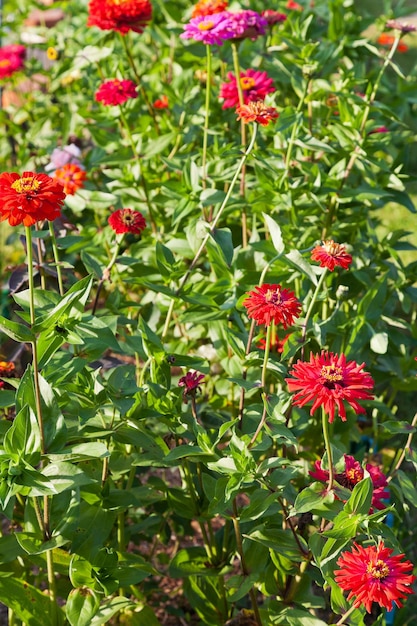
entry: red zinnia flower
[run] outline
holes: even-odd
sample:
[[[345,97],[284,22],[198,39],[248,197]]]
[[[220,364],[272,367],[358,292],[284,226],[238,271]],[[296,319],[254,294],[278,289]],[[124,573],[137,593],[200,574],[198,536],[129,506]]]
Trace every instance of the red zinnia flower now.
[[[286,6],[287,9],[301,11],[303,10],[303,6],[301,5],[297,2],[293,0],[288,0]]]
[[[309,414],[314,415],[315,410],[322,405],[329,416],[330,424],[334,421],[336,406],[341,420],[346,422],[345,401],[354,409],[356,414],[364,413],[365,409],[356,401],[360,399],[370,399],[374,397],[367,391],[373,387],[374,382],[369,373],[362,371],[365,364],[358,365],[355,361],[347,361],[344,354],[338,355],[324,351],[319,355],[310,354],[310,362],[297,361],[290,373],[295,379],[287,378],[289,392],[298,391],[292,400],[294,405],[303,406],[313,399],[313,405]]]
[[[138,33],[142,33],[152,16],[152,6],[150,0],[90,0],[89,7],[89,15],[87,23],[88,26],[96,26],[103,30],[113,30],[118,31],[124,34],[131,30]]]
[[[337,243],[332,240],[327,240],[320,245],[315,247],[312,251],[311,256],[312,260],[318,261],[321,267],[326,267],[332,272],[336,266],[340,266],[346,270],[352,262],[352,256],[346,252],[345,246]]]
[[[202,17],[213,14],[222,12],[226,10],[228,5],[228,0],[199,0],[193,9],[192,18],[198,17]]]
[[[240,85],[242,89],[244,102],[246,104],[249,102],[257,100],[264,100],[267,94],[275,91],[272,79],[268,77],[267,73],[251,69],[240,73]],[[239,95],[237,83],[235,75],[229,71],[228,76],[229,81],[222,84],[220,90],[220,98],[224,98],[223,109],[236,107],[239,103]]]
[[[258,100],[241,105],[236,108],[236,112],[238,115],[238,120],[242,119],[245,123],[256,122],[264,126],[267,126],[271,120],[274,121],[279,117],[279,114],[275,108],[266,106],[264,102]]]
[[[53,178],[63,186],[64,192],[68,195],[74,195],[77,190],[83,187],[83,184],[86,179],[86,172],[75,163],[67,163],[55,171]]]
[[[164,109],[169,107],[169,103],[168,98],[166,95],[162,95],[160,99],[155,100],[153,103],[153,107],[157,109]]]
[[[120,209],[112,213],[108,219],[109,224],[116,234],[129,233],[136,234],[140,234],[146,226],[146,221],[142,214],[138,211],[128,208]]]
[[[23,68],[26,51],[25,47],[19,44],[11,44],[1,47],[0,48],[0,80],[9,77],[17,71]]]
[[[377,42],[379,44],[383,46],[391,47],[393,45],[395,38],[394,36],[383,33],[378,37]],[[408,51],[408,47],[404,42],[400,41],[397,48],[397,51],[402,53]]]
[[[254,290],[247,293],[248,297],[244,300],[243,305],[247,308],[248,317],[254,319],[258,325],[262,325],[269,326],[274,320],[275,324],[281,323],[285,329],[294,323],[294,319],[299,316],[301,309],[301,305],[292,291],[286,289],[282,289],[280,285],[274,284],[264,284],[255,288]]]
[[[26,226],[30,226],[41,220],[53,220],[60,216],[61,207],[66,195],[61,185],[46,174],[38,174],[31,172],[24,172],[21,177],[18,173],[0,173],[0,221],[8,220],[11,227],[22,223]]]
[[[385,504],[381,501],[389,499],[389,492],[386,488],[388,484],[386,477],[377,466],[369,464],[365,466],[370,475],[373,486],[372,506],[380,510],[385,509]],[[345,466],[345,470],[341,473],[335,474],[335,480],[343,487],[353,490],[354,486],[364,478],[364,469],[354,457],[344,454]],[[329,472],[321,468],[321,460],[315,461],[315,471],[308,472],[312,478],[319,481],[327,483],[329,478]]]
[[[354,542],[353,552],[343,552],[336,563],[342,569],[335,571],[335,582],[344,590],[349,591],[348,600],[356,597],[353,607],[357,608],[363,605],[369,614],[372,609],[372,602],[376,602],[390,612],[394,602],[398,608],[402,606],[400,599],[405,598],[407,594],[414,593],[410,587],[416,577],[411,574],[414,565],[409,561],[400,562],[404,554],[391,556],[393,550],[384,546],[383,540],[376,546],[363,547]]]
[[[105,82],[101,84],[95,95],[96,102],[101,102],[105,105],[121,105],[129,99],[137,98],[136,84],[130,80],[125,80],[114,79]]]
[[[185,388],[185,393],[193,392],[199,388],[200,383],[204,380],[205,376],[204,374],[200,374],[196,371],[188,371],[185,376],[181,377],[179,380],[178,385]]]

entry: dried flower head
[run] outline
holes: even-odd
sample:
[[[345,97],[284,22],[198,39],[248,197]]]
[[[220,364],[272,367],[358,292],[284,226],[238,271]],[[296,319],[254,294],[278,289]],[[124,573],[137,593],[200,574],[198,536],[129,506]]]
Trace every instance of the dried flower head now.
[[[184,26],[184,31],[179,37],[183,39],[192,39],[210,45],[215,44],[221,46],[224,41],[233,37],[232,23],[229,17],[229,12],[223,10],[223,12],[192,18],[189,23]]]
[[[385,27],[389,29],[392,29],[397,30],[405,34],[412,32],[414,32],[417,30],[417,26],[413,25],[413,24],[401,22],[397,20],[393,19],[386,21]]]
[[[152,18],[152,3],[148,0],[90,0],[89,5],[89,14],[87,24],[89,26],[96,26],[103,30],[111,30],[120,32],[124,35],[131,30],[138,33],[142,33],[144,29]]]
[[[275,91],[275,87],[273,85],[273,81],[266,72],[258,71],[253,69],[249,69],[240,73],[240,85],[243,95],[244,104],[253,101],[265,99],[266,95]],[[220,90],[220,98],[224,98],[223,109],[236,107],[239,103],[239,96],[237,80],[233,73],[229,71],[228,76],[229,81],[222,84]]]
[[[107,106],[111,106],[123,104],[126,100],[137,98],[136,84],[130,80],[126,80],[112,79],[101,84],[95,95],[96,101],[102,103]]]
[[[46,174],[38,174],[26,171],[21,176],[17,173],[0,173],[0,221],[8,220],[11,227],[22,223],[26,226],[30,226],[38,221],[47,220],[51,221],[59,217],[64,200],[66,195],[61,185]]]
[[[74,195],[78,189],[82,188],[87,177],[85,170],[75,163],[67,163],[55,171],[53,178],[63,186],[64,192],[68,195]]]
[[[352,261],[352,256],[346,252],[345,246],[337,243],[332,240],[326,240],[321,245],[317,246],[312,250],[311,255],[312,260],[318,261],[321,267],[325,267],[332,271],[333,271],[337,265],[347,270]]]
[[[412,575],[413,565],[410,561],[402,561],[404,554],[392,556],[393,549],[386,548],[382,540],[377,546],[362,547],[355,542],[352,551],[343,552],[337,562],[340,569],[335,571],[335,581],[344,591],[349,591],[348,600],[355,598],[353,605],[356,609],[363,605],[368,613],[371,613],[373,601],[391,612],[394,602],[397,607],[402,607],[401,600],[414,591],[410,588],[416,577]]]
[[[226,10],[228,5],[228,0],[199,0],[193,9],[192,18],[198,17],[202,17],[213,14],[222,12]]]
[[[282,324],[285,329],[293,324],[295,319],[299,316],[301,309],[301,305],[291,290],[283,289],[277,284],[264,284],[255,288],[254,290],[247,293],[248,297],[243,302],[243,306],[247,309],[248,317],[254,319],[258,325],[262,325],[269,326],[273,321],[276,324]]]
[[[108,218],[108,223],[116,234],[129,233],[140,235],[146,226],[146,221],[142,214],[138,211],[129,208],[125,208],[114,211]]]
[[[242,119],[245,123],[256,122],[266,127],[271,121],[275,121],[279,116],[279,114],[275,107],[269,107],[262,101],[252,101],[237,107],[236,112],[238,115],[238,120]]]
[[[365,364],[358,365],[355,361],[347,361],[344,354],[339,355],[323,351],[317,355],[311,354],[309,362],[298,361],[289,373],[295,378],[286,378],[290,392],[298,391],[293,398],[293,404],[301,407],[308,403],[314,401],[309,415],[313,415],[318,407],[323,406],[325,413],[329,415],[329,423],[334,422],[336,407],[341,421],[346,421],[346,413],[344,403],[348,403],[354,410],[356,414],[364,413],[365,409],[359,404],[357,400],[370,399],[374,398],[369,390],[373,388],[374,382],[371,376],[363,370]]]

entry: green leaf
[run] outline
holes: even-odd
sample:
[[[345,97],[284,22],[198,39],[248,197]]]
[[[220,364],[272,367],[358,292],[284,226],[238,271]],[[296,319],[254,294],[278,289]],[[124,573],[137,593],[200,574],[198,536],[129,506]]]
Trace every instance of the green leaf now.
[[[62,325],[65,329],[66,318],[65,314],[74,308],[81,314],[86,302],[93,283],[93,277],[90,274],[73,285],[64,296],[52,310],[38,318],[33,327],[33,332],[38,333],[53,328],[59,323],[63,317],[65,321]],[[70,315],[73,317],[76,311],[72,310]]]
[[[26,405],[18,413],[11,427],[7,432],[4,438],[4,450],[12,458],[16,460],[25,459],[28,464],[35,465],[40,462],[41,444],[40,431],[35,414],[30,407]]]
[[[367,515],[371,506],[373,491],[373,484],[370,476],[368,476],[355,485],[351,495],[344,507],[344,511],[348,514],[359,514]]]
[[[302,555],[300,548],[294,538],[294,536],[290,530],[285,530],[274,528],[265,527],[261,528],[263,529],[255,530],[248,534],[244,534],[243,536],[251,540],[259,543],[277,552],[281,555],[292,561],[299,561]],[[299,537],[300,544],[304,547],[307,553],[307,545],[304,539],[300,535]]]
[[[204,576],[218,576],[219,572],[219,568],[207,567],[207,553],[205,549],[201,547],[189,547],[179,551],[169,565],[169,575],[174,578],[182,578],[197,574]]]
[[[282,237],[281,229],[274,219],[265,213],[262,214],[266,222],[271,238],[273,244],[277,253],[277,254],[281,255],[284,251],[285,248]]]
[[[73,589],[68,596],[65,609],[66,611],[66,616],[71,626],[90,626],[92,619],[97,612],[100,605],[99,598],[95,592],[87,587],[80,587],[82,588]]]
[[[51,603],[50,598],[41,591],[28,583],[23,579],[16,578],[12,576],[0,576],[0,601],[13,610],[14,614],[28,626],[45,626],[48,620],[48,615],[50,615],[50,607]],[[57,606],[56,609],[57,621],[53,625],[60,626],[63,624],[63,614],[61,608]]]
[[[103,603],[91,621],[90,626],[100,626],[106,623],[114,616],[121,611],[126,612],[128,609],[137,610],[137,602],[133,603],[124,597],[120,596],[117,596]],[[149,626],[154,626],[154,622],[148,621],[149,615],[148,615],[143,623]],[[143,612],[141,611],[139,615]]]
[[[20,342],[31,342],[34,340],[35,336],[31,329],[24,325],[7,319],[1,316],[0,317],[0,330],[11,338],[15,341]]]
[[[312,281],[315,286],[317,286],[317,277],[314,271],[312,266],[304,259],[298,250],[292,250],[283,256],[288,260],[289,264],[293,266],[308,277]]]
[[[290,516],[297,515],[307,512],[317,513],[331,512],[331,506],[334,501],[334,493],[327,491],[325,486],[321,483],[315,482],[308,487],[302,490],[298,495],[295,501],[294,506],[290,513]]]

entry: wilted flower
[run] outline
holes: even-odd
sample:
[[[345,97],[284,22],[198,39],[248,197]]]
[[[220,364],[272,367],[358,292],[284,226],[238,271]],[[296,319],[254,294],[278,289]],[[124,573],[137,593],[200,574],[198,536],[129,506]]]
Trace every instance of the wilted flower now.
[[[261,15],[265,18],[269,26],[271,26],[275,24],[284,22],[287,18],[287,15],[274,10],[267,9],[267,10],[262,11]]]
[[[24,46],[20,44],[11,44],[1,47],[0,48],[0,80],[9,77],[24,67],[24,61],[26,50]]]
[[[254,319],[258,325],[263,325],[268,326],[273,322],[277,324],[281,323],[285,329],[294,323],[295,318],[299,316],[301,309],[301,305],[292,291],[286,289],[282,289],[280,285],[274,284],[264,284],[255,288],[254,290],[247,293],[248,297],[243,302],[243,306],[247,309],[248,317]]]
[[[388,484],[386,477],[377,466],[367,463],[365,467],[370,475],[373,486],[372,507],[381,510],[385,508],[383,501],[389,499],[389,492],[386,488]],[[335,480],[343,487],[353,491],[354,486],[364,478],[364,469],[356,459],[352,456],[344,454],[345,468],[343,472],[339,473],[334,476]],[[329,478],[329,472],[321,468],[321,460],[315,461],[315,471],[308,472],[312,478],[319,481],[327,483]]]
[[[161,98],[158,99],[153,102],[153,107],[156,109],[164,109],[169,107],[169,103],[168,98],[166,95],[162,95]]]
[[[411,32],[416,32],[417,28],[415,25],[408,23],[400,22],[394,19],[393,19],[386,21],[385,27],[389,29],[392,29],[397,30],[405,34]]]
[[[59,168],[61,168],[65,165],[71,163],[81,166],[80,155],[81,157],[81,151],[79,147],[72,143],[61,148],[55,148],[51,155],[51,159],[50,163],[45,166],[45,171],[53,171]]]
[[[116,234],[129,233],[136,234],[140,234],[146,226],[146,220],[140,212],[129,208],[117,210],[110,215],[108,219],[109,224]]]
[[[356,414],[364,413],[365,409],[356,401],[360,399],[372,399],[373,397],[368,390],[373,388],[374,382],[369,373],[362,371],[365,364],[358,365],[355,361],[347,361],[344,354],[339,355],[323,351],[318,355],[311,354],[309,362],[298,361],[289,373],[296,378],[286,378],[290,392],[298,391],[293,398],[293,404],[301,407],[309,402],[314,401],[309,415],[313,415],[318,406],[323,406],[325,413],[329,415],[329,422],[333,423],[336,407],[341,421],[346,421],[346,415],[344,402],[348,403],[354,410]]]
[[[340,266],[346,270],[352,262],[352,256],[346,252],[345,246],[337,243],[332,240],[326,240],[321,245],[317,246],[312,250],[311,255],[312,260],[318,261],[321,267],[325,267],[332,271],[334,270],[336,266]]]
[[[226,12],[231,20],[233,34],[232,39],[242,39],[246,38],[255,39],[260,35],[264,35],[268,26],[268,22],[265,17],[264,17],[255,11],[249,10],[244,10],[237,12]]]
[[[409,560],[402,562],[403,554],[392,556],[393,549],[386,548],[382,540],[377,546],[362,547],[355,542],[351,552],[343,552],[337,562],[340,569],[335,572],[335,582],[341,589],[349,591],[348,600],[356,597],[353,606],[357,608],[363,605],[368,613],[371,613],[373,601],[391,611],[394,603],[399,609],[402,605],[401,600],[414,591],[410,587],[416,578],[411,573],[413,569],[413,565]]]
[[[111,30],[118,31],[124,34],[131,30],[138,33],[142,33],[152,17],[152,6],[150,0],[90,0],[89,7],[88,26],[96,26],[103,30]]]
[[[394,36],[383,33],[378,37],[377,42],[379,44],[383,46],[390,47],[392,46],[395,40]],[[404,43],[401,40],[398,44],[397,49],[398,52],[403,53],[408,51],[408,46]]]
[[[125,102],[130,99],[137,98],[136,84],[130,80],[126,80],[112,79],[101,84],[95,95],[96,102],[101,102],[105,105],[110,106],[123,104]]]
[[[0,173],[0,221],[8,220],[11,227],[22,223],[26,226],[30,226],[41,220],[53,220],[59,217],[62,205],[66,195],[62,186],[46,174],[39,174],[25,171],[21,176],[17,173]]]
[[[244,105],[251,101],[260,100],[264,100],[267,94],[275,91],[273,84],[273,80],[269,78],[266,72],[258,71],[253,69],[249,69],[240,73],[240,84],[243,94]],[[235,75],[229,71],[228,76],[229,81],[222,84],[220,90],[220,98],[224,98],[223,109],[229,108],[233,108],[239,104],[239,96],[238,87]]]
[[[179,37],[183,39],[193,39],[209,45],[215,44],[222,45],[224,41],[234,36],[231,21],[229,17],[229,12],[223,11],[224,12],[192,18],[189,23],[184,26],[184,31]]]
[[[228,0],[199,0],[193,9],[192,18],[205,16],[214,14],[222,12],[226,10],[228,5]]]
[[[188,371],[184,376],[179,379],[178,384],[179,386],[184,388],[183,391],[183,400],[186,404],[189,397],[195,397],[197,391],[201,391],[200,384],[205,378],[205,374],[200,374],[196,371]]]
[[[238,120],[242,119],[245,123],[256,122],[266,127],[270,121],[275,121],[279,116],[278,111],[273,107],[266,106],[264,102],[258,100],[241,105],[236,108],[236,112],[238,115]]]
[[[67,163],[55,171],[53,178],[63,186],[64,192],[68,195],[74,195],[78,189],[82,188],[85,180],[86,180],[86,172],[78,165],[74,163]]]

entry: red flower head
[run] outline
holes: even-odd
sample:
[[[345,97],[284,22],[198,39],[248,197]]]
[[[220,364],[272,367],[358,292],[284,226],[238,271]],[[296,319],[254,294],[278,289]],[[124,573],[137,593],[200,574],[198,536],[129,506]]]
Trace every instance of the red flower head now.
[[[109,224],[116,234],[129,233],[140,235],[146,226],[146,221],[142,214],[138,211],[128,208],[120,209],[112,213],[108,219]]]
[[[275,121],[279,116],[279,114],[275,108],[266,106],[264,102],[259,100],[257,101],[252,101],[237,107],[236,112],[238,115],[238,120],[242,119],[245,123],[256,122],[266,127],[270,121]]]
[[[0,221],[8,220],[11,227],[22,223],[26,226],[30,226],[41,220],[53,220],[59,217],[62,205],[66,195],[61,185],[46,174],[38,174],[31,172],[24,172],[21,177],[18,173],[0,173]]]
[[[293,0],[288,0],[286,6],[287,9],[301,11],[303,10],[303,6],[297,2]]]
[[[0,48],[0,80],[9,77],[17,71],[23,68],[26,51],[25,47],[19,44],[11,44],[1,47]]]
[[[264,100],[267,94],[275,91],[272,79],[268,77],[267,73],[251,69],[240,73],[240,84],[243,94],[244,104],[257,100]],[[237,83],[235,75],[229,71],[228,76],[229,82],[223,83],[220,89],[220,98],[224,98],[223,109],[236,107],[239,103],[239,96]]]
[[[178,385],[183,388],[183,400],[186,404],[188,401],[188,397],[192,397],[195,398],[197,391],[201,391],[200,384],[205,378],[205,374],[200,374],[196,371],[188,371],[185,376],[181,377],[179,380]]]
[[[334,270],[336,266],[340,266],[346,270],[352,262],[352,256],[346,252],[345,246],[337,243],[332,240],[327,240],[312,250],[311,256],[312,260],[318,261],[321,267],[325,267],[332,271]]]
[[[377,42],[379,44],[383,46],[390,47],[392,46],[395,40],[394,36],[383,33],[378,37]],[[408,51],[408,46],[404,43],[401,40],[398,45],[397,50],[398,52],[403,53]]]
[[[160,99],[155,100],[153,103],[153,107],[156,109],[164,109],[169,107],[169,103],[168,98],[166,95],[162,95]]]
[[[114,79],[105,82],[101,84],[95,95],[96,102],[101,102],[105,105],[121,105],[129,99],[137,98],[136,84],[130,80],[125,80]]]
[[[0,361],[0,376],[9,377],[13,375],[15,370],[15,365],[13,362],[7,361]]]
[[[226,10],[228,5],[228,0],[199,0],[193,9],[192,18],[198,17],[202,17],[213,14],[222,12]]]
[[[352,406],[356,414],[364,413],[365,409],[356,401],[360,399],[373,399],[373,395],[367,390],[372,389],[374,382],[369,373],[362,371],[365,364],[358,365],[355,361],[347,361],[344,354],[338,355],[324,351],[319,355],[310,354],[310,362],[297,361],[290,373],[295,379],[287,378],[289,392],[298,391],[293,398],[293,404],[303,407],[307,402],[314,401],[309,415],[313,415],[318,406],[323,406],[325,411],[329,416],[330,424],[334,421],[336,406],[341,421],[346,421],[345,402]]]
[[[389,492],[386,488],[388,484],[386,477],[377,466],[369,464],[365,466],[370,475],[373,486],[372,507],[381,510],[385,508],[383,501],[389,499]],[[335,480],[343,487],[353,491],[354,486],[364,478],[364,469],[356,459],[349,455],[344,455],[345,465],[345,470],[341,473],[335,474]],[[319,481],[327,483],[329,478],[329,472],[321,468],[321,460],[315,461],[315,471],[308,472],[312,478]],[[371,507],[370,513],[374,510]]]
[[[267,10],[262,11],[261,15],[267,20],[269,26],[275,25],[275,24],[284,22],[287,18],[287,15],[274,10],[267,9]]]
[[[87,23],[88,26],[96,26],[103,30],[111,30],[118,31],[124,34],[131,30],[138,33],[142,33],[152,16],[152,6],[150,0],[90,0],[89,7],[89,15]]]
[[[53,178],[63,186],[64,192],[68,195],[74,195],[77,190],[83,187],[83,184],[86,179],[86,171],[74,163],[67,163],[55,171]]]
[[[355,542],[352,552],[343,552],[337,562],[341,569],[335,571],[335,582],[344,590],[349,591],[348,600],[356,597],[353,607],[357,608],[363,605],[369,614],[371,613],[373,601],[390,611],[393,607],[394,602],[398,608],[402,606],[400,599],[405,598],[407,594],[414,593],[410,587],[416,577],[411,574],[414,565],[409,561],[400,562],[404,554],[392,556],[393,550],[385,547],[382,540],[377,546],[362,547]]]
[[[294,323],[294,319],[299,316],[301,309],[301,305],[292,291],[286,289],[282,289],[280,285],[274,284],[264,284],[255,288],[254,290],[247,293],[248,297],[244,300],[243,305],[247,308],[248,317],[254,319],[258,325],[269,326],[273,321],[277,324],[281,323],[285,329]]]

